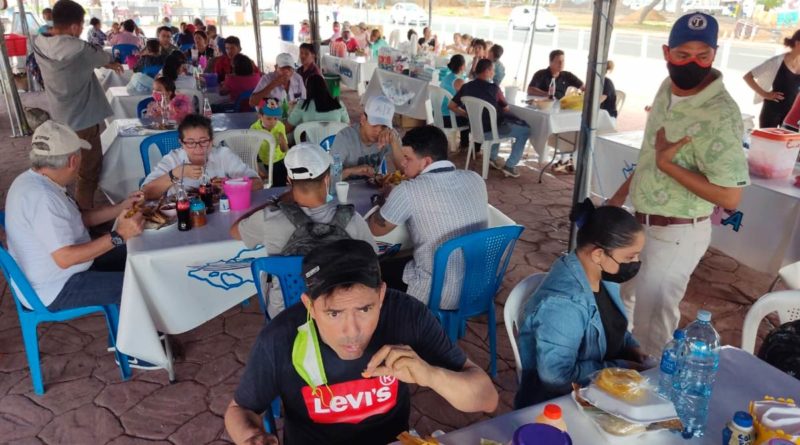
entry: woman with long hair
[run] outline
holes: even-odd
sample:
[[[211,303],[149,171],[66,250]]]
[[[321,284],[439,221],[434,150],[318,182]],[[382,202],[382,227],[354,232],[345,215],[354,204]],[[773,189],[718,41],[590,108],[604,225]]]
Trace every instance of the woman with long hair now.
[[[336,99],[331,96],[326,83],[322,76],[318,75],[313,75],[307,79],[306,90],[307,98],[298,102],[288,117],[287,130],[290,131],[295,127],[303,122],[326,121],[349,123],[350,119],[346,108]]]
[[[759,117],[759,126],[763,128],[778,127],[783,124],[784,119],[791,109],[800,88],[800,30],[796,30],[792,37],[784,39],[784,44],[790,51],[772,57],[745,74],[744,79],[748,85],[756,94],[754,102],[757,103],[763,101],[762,111]],[[797,122],[793,122],[793,126],[797,127]]]

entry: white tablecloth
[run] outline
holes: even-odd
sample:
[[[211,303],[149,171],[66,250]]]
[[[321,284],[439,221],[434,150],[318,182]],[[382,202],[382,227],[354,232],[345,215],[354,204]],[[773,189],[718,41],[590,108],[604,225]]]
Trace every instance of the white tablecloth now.
[[[427,120],[428,114],[426,104],[429,100],[428,82],[423,80],[381,69],[375,69],[366,91],[362,98],[362,104],[366,103],[367,99],[373,96],[384,95],[395,103],[396,113],[420,120]]]
[[[510,104],[511,114],[527,122],[531,130],[530,141],[539,157],[539,162],[543,164],[550,160],[547,150],[547,141],[551,134],[556,134],[581,131],[582,111],[574,110],[542,111],[531,107],[522,102],[525,98],[524,96],[517,101]],[[600,110],[597,127],[598,132],[608,132],[615,130],[615,124],[606,110]]]
[[[712,217],[713,228],[711,246],[729,255],[741,263],[760,271],[775,274],[781,266],[800,261],[800,189],[792,185],[794,176],[800,175],[800,165],[789,179],[767,180],[752,176],[750,185],[743,190],[742,199],[737,212],[728,212],[718,209]],[[643,137],[643,131],[635,131],[597,137],[594,159],[593,193],[604,198],[611,197],[636,166]]]
[[[341,58],[326,54],[321,55],[321,69],[326,73],[337,74],[341,76],[341,83],[351,89],[357,90],[359,95],[363,94],[366,89],[366,84],[372,77],[374,72],[377,68],[377,62],[360,57],[355,59],[351,58]]]
[[[139,149],[139,145],[146,136],[159,132],[140,128],[144,124],[138,119],[118,119],[111,122],[101,135],[101,143],[104,155],[99,187],[112,202],[118,202],[128,196],[132,191],[139,189],[139,181],[144,177],[144,170]],[[247,129],[257,118],[256,113],[230,113],[228,114],[213,114],[212,119],[213,128],[215,132],[233,129]],[[151,162],[154,166],[160,158],[153,149],[151,153]]]
[[[113,111],[113,116],[107,119],[107,122],[117,119],[137,118],[137,107],[140,101],[151,97],[151,94],[144,94],[130,95],[125,86],[113,86],[107,89],[106,94],[107,99]],[[208,98],[211,104],[225,103],[230,101],[230,97],[220,95],[217,87],[209,90],[204,94],[198,90],[190,90],[178,89],[177,93],[196,98],[196,103],[201,109],[204,98]]]
[[[95,73],[104,91],[106,91],[111,87],[123,87],[128,84],[134,72],[127,68],[127,65],[123,65],[124,69],[121,75],[113,70],[105,68],[99,68],[95,69]]]
[[[665,431],[644,434],[637,438],[619,439],[612,442],[606,440],[591,420],[581,412],[569,395],[557,398],[547,403],[555,403],[560,406],[573,444],[578,445],[634,444],[663,445],[697,444],[716,445],[721,444],[721,432],[726,423],[730,421],[736,411],[747,411],[750,400],[760,400],[766,395],[777,397],[796,397],[800,392],[800,381],[774,368],[750,354],[736,348],[723,347],[720,356],[720,365],[710,403],[709,416],[704,437],[685,441],[678,434]],[[463,428],[437,438],[443,445],[477,445],[482,437],[504,443],[509,443],[515,430],[521,425],[532,422],[543,410],[545,402]],[[657,378],[657,368],[646,372],[651,378]]]

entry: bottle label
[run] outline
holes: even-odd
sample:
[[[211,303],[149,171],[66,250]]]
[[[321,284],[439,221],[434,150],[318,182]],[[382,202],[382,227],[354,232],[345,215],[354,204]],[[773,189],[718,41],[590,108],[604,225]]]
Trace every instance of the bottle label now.
[[[675,374],[677,370],[677,363],[675,355],[673,351],[668,350],[663,353],[660,365],[660,369],[662,373],[669,374]]]

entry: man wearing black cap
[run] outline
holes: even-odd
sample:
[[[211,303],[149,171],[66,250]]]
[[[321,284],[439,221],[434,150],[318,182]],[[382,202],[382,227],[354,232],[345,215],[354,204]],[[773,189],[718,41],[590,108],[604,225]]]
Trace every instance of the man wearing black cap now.
[[[492,412],[498,404],[498,395],[489,377],[450,342],[435,317],[422,303],[398,291],[387,289],[381,278],[377,255],[367,242],[355,240],[340,240],[314,250],[304,258],[302,269],[307,288],[300,305],[292,306],[281,313],[262,330],[252,350],[243,376],[225,415],[226,429],[236,444],[278,444],[277,438],[264,432],[259,414],[265,411],[276,397],[281,397],[284,422],[284,444],[384,444],[394,441],[397,435],[407,429],[411,402],[408,383],[431,388],[459,410],[467,412]]]
[[[718,24],[712,16],[701,13],[690,13],[679,18],[671,28],[668,44],[662,47],[669,75],[656,94],[648,120],[636,170],[610,200],[611,205],[622,205],[630,192],[638,221],[644,225],[647,239],[641,255],[642,267],[636,278],[623,288],[623,294],[633,325],[633,332],[645,353],[658,354],[678,326],[681,315],[679,308],[692,273],[710,244],[711,228],[709,217],[715,206],[726,209],[735,209],[739,203],[743,187],[749,184],[748,169],[741,141],[743,130],[740,110],[724,86],[721,73],[712,68],[717,46]]]

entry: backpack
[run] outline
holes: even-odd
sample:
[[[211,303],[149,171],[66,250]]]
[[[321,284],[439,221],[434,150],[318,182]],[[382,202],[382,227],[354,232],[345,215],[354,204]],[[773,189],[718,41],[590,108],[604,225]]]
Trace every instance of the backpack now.
[[[295,227],[295,230],[282,250],[280,255],[305,255],[318,246],[342,239],[351,239],[350,235],[345,230],[355,212],[353,205],[337,205],[335,213],[330,223],[315,222],[295,203],[288,203],[280,202],[278,207]]]
[[[796,378],[800,379],[800,320],[796,320],[791,322],[786,323],[769,333],[762,344],[758,354],[759,358],[782,371]]]

